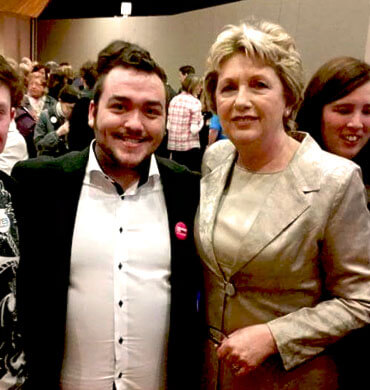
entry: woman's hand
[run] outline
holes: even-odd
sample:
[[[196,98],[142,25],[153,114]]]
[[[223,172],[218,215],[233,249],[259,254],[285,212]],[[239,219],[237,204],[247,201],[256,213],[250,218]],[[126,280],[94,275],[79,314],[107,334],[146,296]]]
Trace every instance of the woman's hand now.
[[[235,376],[242,376],[255,369],[265,361],[269,356],[278,352],[275,341],[267,325],[265,324],[259,324],[240,329],[234,332],[224,339],[217,351],[218,358],[223,360],[230,368]]]
[[[69,121],[65,121],[63,125],[60,126],[56,132],[59,137],[60,137],[69,133]]]

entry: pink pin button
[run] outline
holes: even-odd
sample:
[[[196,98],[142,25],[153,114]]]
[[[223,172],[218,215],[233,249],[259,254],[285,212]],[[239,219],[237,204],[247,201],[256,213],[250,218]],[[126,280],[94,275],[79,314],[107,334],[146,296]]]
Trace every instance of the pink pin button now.
[[[186,226],[183,222],[178,222],[175,226],[175,233],[176,237],[180,240],[184,240],[187,238],[188,230]]]

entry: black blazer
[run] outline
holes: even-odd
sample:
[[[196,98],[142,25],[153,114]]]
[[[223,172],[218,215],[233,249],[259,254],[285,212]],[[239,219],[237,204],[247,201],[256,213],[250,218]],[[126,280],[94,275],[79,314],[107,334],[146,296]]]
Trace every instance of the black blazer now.
[[[81,152],[73,152],[58,158],[43,157],[20,162],[14,167],[12,175],[18,182],[20,196],[15,199],[15,204],[18,210],[21,242],[20,247],[21,254],[17,282],[17,302],[21,327],[24,337],[24,346],[29,372],[28,389],[57,389],[63,357],[68,289],[72,240],[77,208],[88,157],[88,148]],[[174,162],[157,157],[167,208],[171,242],[171,305],[168,362],[168,373],[169,389],[196,389],[198,385],[198,377],[200,365],[200,345],[202,317],[197,309],[197,304],[201,283],[201,272],[193,241],[193,223],[199,197],[199,176]],[[184,222],[188,228],[188,237],[184,240],[179,240],[175,234],[175,225],[179,222]]]

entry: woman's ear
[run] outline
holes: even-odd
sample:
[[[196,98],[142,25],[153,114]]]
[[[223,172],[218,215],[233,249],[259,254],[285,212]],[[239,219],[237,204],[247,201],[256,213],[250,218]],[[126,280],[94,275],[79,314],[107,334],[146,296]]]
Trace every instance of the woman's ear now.
[[[290,107],[286,107],[283,114],[285,118],[290,116],[291,112],[292,112],[292,108]]]

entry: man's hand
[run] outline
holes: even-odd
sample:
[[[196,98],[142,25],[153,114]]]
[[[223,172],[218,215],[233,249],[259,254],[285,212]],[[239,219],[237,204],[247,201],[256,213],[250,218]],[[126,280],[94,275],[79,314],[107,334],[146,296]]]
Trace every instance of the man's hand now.
[[[270,331],[267,325],[262,324],[247,327],[237,330],[224,339],[217,351],[218,358],[223,360],[230,368],[235,376],[242,376],[255,369],[263,363],[269,356],[278,352],[276,344]]]

